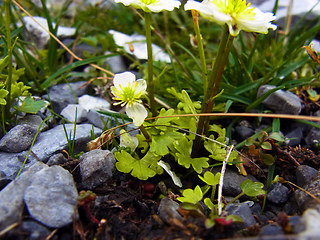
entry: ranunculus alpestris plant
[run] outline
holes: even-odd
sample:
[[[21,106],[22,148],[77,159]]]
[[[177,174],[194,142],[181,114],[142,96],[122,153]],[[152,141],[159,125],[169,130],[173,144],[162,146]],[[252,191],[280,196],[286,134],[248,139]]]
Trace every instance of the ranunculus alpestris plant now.
[[[278,27],[270,22],[276,19],[273,13],[264,13],[256,8],[250,7],[250,3],[247,4],[246,0],[206,0],[199,2],[190,0],[184,6],[185,10],[190,10],[199,12],[201,16],[209,20],[225,26],[224,28],[217,55],[212,64],[212,71],[208,81],[203,80],[205,84],[204,98],[202,105],[201,112],[206,113],[211,112],[217,95],[219,90],[224,68],[227,63],[230,50],[231,50],[234,38],[239,34],[241,30],[266,34],[270,28],[274,30]],[[197,134],[207,134],[208,124],[209,126],[209,119],[203,116],[199,118],[197,129]],[[200,147],[200,138],[196,137],[193,151],[197,152]],[[193,16],[197,16],[196,15],[193,11]],[[205,69],[202,70],[204,74]],[[197,35],[201,35],[198,32]]]
[[[114,96],[113,99],[119,101],[113,104],[117,105],[126,106],[126,113],[129,117],[133,119],[133,124],[137,126],[141,126],[147,116],[147,111],[143,105],[141,98],[146,92],[147,85],[145,80],[141,79],[136,80],[135,74],[128,72],[123,72],[114,76],[113,82],[114,86],[111,87],[111,91]]]
[[[249,32],[254,32],[267,34],[269,28],[274,30],[278,27],[270,22],[276,19],[273,13],[265,13],[254,7],[250,7],[250,3],[247,4],[245,0],[205,0],[201,2],[193,1],[188,1],[185,5],[185,10],[195,10],[199,12],[201,16],[202,16],[208,20],[215,22],[221,25],[227,24],[229,28],[229,31],[232,36],[237,36],[241,30]]]

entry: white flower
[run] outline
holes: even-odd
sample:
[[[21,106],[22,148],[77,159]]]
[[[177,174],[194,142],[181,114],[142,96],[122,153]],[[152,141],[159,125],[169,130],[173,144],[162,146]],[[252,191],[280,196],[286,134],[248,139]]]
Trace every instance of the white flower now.
[[[114,76],[113,82],[114,86],[111,87],[111,91],[114,96],[113,99],[121,102],[114,103],[117,105],[121,104],[121,106],[126,106],[126,113],[128,117],[132,118],[135,126],[140,126],[144,121],[147,116],[147,112],[140,99],[146,92],[147,85],[145,80],[141,79],[137,80],[134,74],[129,72],[123,72]]]
[[[179,8],[180,4],[181,4],[180,1],[176,0],[115,0],[116,3],[122,3],[127,6],[131,5],[132,6],[136,8],[141,9],[146,12],[160,12],[164,10],[171,11],[175,8]]]
[[[269,23],[274,20],[275,20],[275,16],[271,13],[264,13],[256,8],[250,7],[250,3],[246,4],[246,0],[205,0],[200,3],[195,1],[189,0],[185,5],[185,10],[195,10],[199,12],[202,16],[208,20],[213,21],[221,25],[226,24],[228,25],[230,34],[233,36],[237,36],[241,30],[249,32],[268,33],[269,28],[274,30],[278,27],[276,25]]]
[[[130,54],[132,54],[139,59],[143,60],[147,60],[147,50],[146,37],[135,33],[131,35],[127,35],[125,34],[111,29],[107,32],[114,36],[113,37],[116,44],[117,45],[123,47],[126,52]],[[161,61],[169,63],[171,62],[170,56],[162,49],[157,45],[153,44],[152,45],[153,59],[156,61]]]

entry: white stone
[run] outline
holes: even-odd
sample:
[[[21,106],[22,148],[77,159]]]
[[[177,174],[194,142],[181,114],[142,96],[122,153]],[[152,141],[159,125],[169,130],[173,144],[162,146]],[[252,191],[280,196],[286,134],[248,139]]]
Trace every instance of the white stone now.
[[[86,120],[87,118],[87,110],[82,107],[81,105],[77,104],[68,104],[61,112],[60,114],[71,123],[74,122],[75,116],[76,118],[76,123],[81,123],[81,122]]]
[[[24,18],[23,16],[23,21],[28,32],[36,41],[37,47],[39,48],[43,48],[48,42],[50,38],[48,31],[47,19],[40,17],[37,16],[33,17],[37,22],[34,21],[31,17],[27,16],[25,16]],[[57,37],[70,37],[74,35],[76,31],[76,29],[71,27],[67,27],[59,26],[57,30]],[[53,28],[56,25],[53,21]],[[47,31],[43,30],[46,29]]]
[[[302,218],[302,222],[303,222],[305,226],[305,230],[303,232],[299,233],[299,239],[305,239],[312,240],[319,239],[320,233],[320,214],[317,210],[313,209],[307,209],[303,214]]]
[[[142,60],[147,60],[147,47],[146,40],[145,36],[137,34],[127,35],[123,33],[113,30],[109,30],[108,32],[113,35],[114,40],[117,45],[123,47],[126,52],[135,56],[139,59]],[[153,57],[155,61],[171,62],[169,55],[162,49],[158,46],[154,44],[152,44]]]
[[[102,98],[91,96],[86,94],[78,98],[79,104],[82,107],[88,111],[91,110],[109,110],[111,105],[110,104],[108,101]]]

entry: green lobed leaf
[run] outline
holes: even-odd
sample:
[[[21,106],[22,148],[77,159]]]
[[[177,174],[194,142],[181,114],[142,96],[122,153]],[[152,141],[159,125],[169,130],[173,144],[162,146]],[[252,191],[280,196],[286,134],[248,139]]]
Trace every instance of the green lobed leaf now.
[[[0,105],[6,105],[7,103],[5,99],[5,98],[8,94],[9,92],[8,91],[4,89],[0,89]]]
[[[252,180],[248,179],[244,181],[240,184],[240,187],[244,193],[248,196],[253,197],[265,194],[266,192],[266,191],[262,189],[264,187],[263,183],[257,182],[252,182]]]
[[[192,164],[192,166],[197,173],[201,173],[203,169],[204,168],[208,168],[209,166],[208,161],[209,159],[205,157],[197,158],[191,158],[192,145],[192,141],[188,141],[188,139],[187,138],[183,138],[178,141],[174,141],[174,146],[177,151],[176,156],[178,163],[186,168],[189,168]]]
[[[35,114],[36,113],[42,108],[46,106],[46,102],[44,100],[40,100],[38,101],[34,100],[31,96],[27,96],[22,102],[20,106],[16,107],[14,107],[16,110],[27,113],[31,113]]]
[[[193,191],[193,189],[185,189],[182,193],[183,197],[179,197],[176,199],[182,202],[185,202],[195,204],[202,200],[203,196],[203,194],[201,189],[198,184]]]
[[[117,158],[116,168],[121,172],[127,173],[131,173],[132,176],[137,178],[141,180],[146,180],[150,177],[152,177],[156,175],[157,174],[162,174],[163,170],[161,166],[157,165],[157,163],[160,159],[161,157],[156,155],[153,153],[149,151],[148,152],[142,159],[136,159],[131,156],[128,152],[122,150],[121,152],[116,152],[115,155],[116,160]]]
[[[216,174],[215,176],[212,172],[208,171],[206,172],[205,172],[203,177],[199,175],[198,176],[199,178],[207,184],[211,186],[215,186],[219,184],[219,182],[221,174],[220,172],[216,173]]]

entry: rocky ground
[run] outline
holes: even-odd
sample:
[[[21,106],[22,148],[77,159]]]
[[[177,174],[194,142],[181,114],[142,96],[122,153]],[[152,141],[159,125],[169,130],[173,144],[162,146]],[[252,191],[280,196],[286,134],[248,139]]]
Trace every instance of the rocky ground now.
[[[272,185],[268,190],[266,209],[262,210],[262,199],[241,198],[239,202],[229,204],[225,210],[228,214],[239,215],[245,222],[228,224],[217,221],[215,227],[209,229],[205,228],[203,215],[180,208],[176,199],[180,192],[172,183],[171,178],[165,174],[143,182],[116,171],[115,166],[116,161],[111,151],[98,149],[87,152],[87,143],[94,137],[100,136],[106,123],[116,126],[114,119],[97,112],[102,109],[109,111],[111,107],[107,100],[92,95],[93,91],[82,82],[59,84],[50,88],[47,95],[39,96],[43,99],[50,99],[52,109],[71,123],[62,124],[61,118],[53,117],[46,123],[41,122],[50,115],[50,111],[44,109],[35,115],[20,116],[18,125],[12,128],[0,141],[0,238],[5,239],[224,239],[232,238],[244,239],[320,239],[320,177],[318,171],[320,167],[320,156],[314,140],[320,139],[320,131],[316,128],[287,120],[282,121],[281,126],[286,126],[283,130],[284,135],[291,139],[281,146],[273,145],[272,155],[276,157],[275,174],[281,177],[280,181]],[[263,104],[275,112],[291,114],[302,114],[320,116],[318,105],[288,92],[280,90],[272,94]],[[235,168],[229,167],[224,178],[223,194],[226,201],[236,196],[241,192],[240,183],[247,179],[265,183],[267,178],[266,169],[257,169],[254,165],[246,164],[247,176],[240,175]],[[246,119],[237,123],[234,128],[235,141],[240,142],[259,130],[251,119]],[[126,71],[126,66],[120,56],[109,62],[114,72]],[[242,152],[254,161],[256,156],[244,148]],[[265,85],[259,91],[259,95],[273,87]],[[185,188],[191,185],[194,180],[191,175],[189,182],[183,182]],[[72,155],[84,152],[78,160]],[[265,126],[270,126],[270,121],[264,120]],[[212,170],[220,172],[220,166]],[[72,123],[76,116],[76,125]]]

